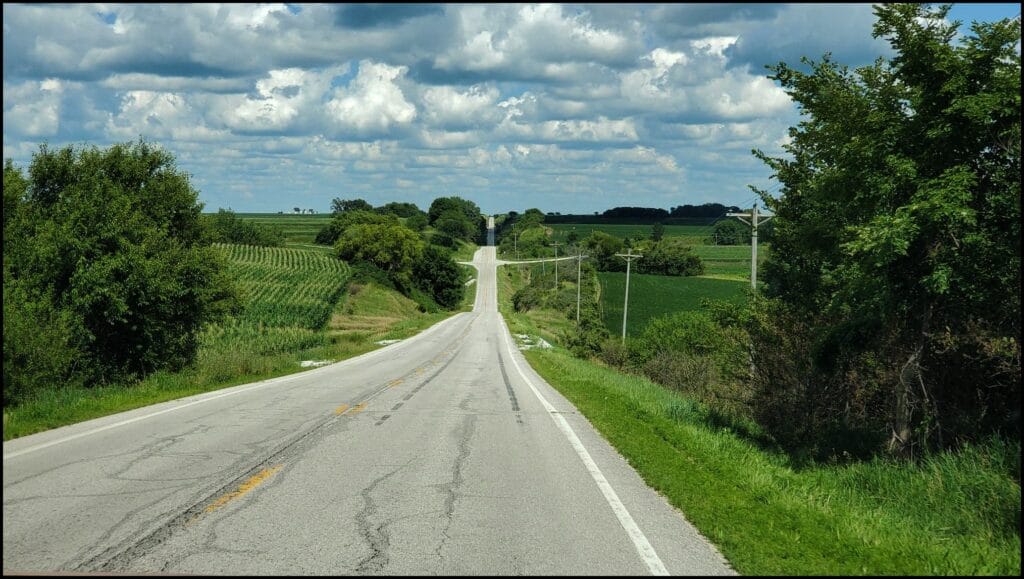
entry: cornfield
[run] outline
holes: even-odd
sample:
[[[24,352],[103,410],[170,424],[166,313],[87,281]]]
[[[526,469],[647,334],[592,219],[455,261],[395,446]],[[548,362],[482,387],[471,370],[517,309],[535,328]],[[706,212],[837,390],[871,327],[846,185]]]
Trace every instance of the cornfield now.
[[[350,278],[350,269],[344,262],[314,250],[280,247],[266,247],[226,244],[215,244],[227,259],[229,273],[237,285],[243,304],[242,313],[224,323],[207,327],[201,337],[200,357],[222,358],[228,354],[248,358],[271,355],[320,346],[327,341],[323,329]]]
[[[349,280],[350,270],[344,262],[315,251],[292,248],[218,244],[228,260],[230,273],[238,285],[244,305],[244,312],[238,317],[239,322],[270,327],[296,327],[319,331],[326,323],[333,307]]]

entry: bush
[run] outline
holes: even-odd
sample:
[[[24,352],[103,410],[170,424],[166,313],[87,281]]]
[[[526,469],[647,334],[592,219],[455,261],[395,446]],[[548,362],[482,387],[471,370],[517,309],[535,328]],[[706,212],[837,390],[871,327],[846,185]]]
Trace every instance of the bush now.
[[[38,345],[51,344],[60,351],[71,352],[68,378],[91,384],[131,381],[159,369],[177,370],[195,359],[200,327],[238,306],[220,256],[210,244],[195,191],[170,154],[141,141],[136,144],[115,145],[106,150],[68,147],[53,152],[44,145],[33,156],[29,171],[29,186],[13,221],[5,223],[4,247],[5,291],[9,283],[18,290],[5,294],[5,313],[11,313],[16,320],[4,326],[5,361],[13,362],[9,369],[5,364],[5,390],[10,376],[60,375],[63,367],[21,357],[36,347],[24,341],[31,324],[39,324]],[[12,343],[17,335],[26,349]]]
[[[278,228],[263,225],[255,222],[239,219],[233,211],[220,208],[217,213],[211,216],[205,216],[213,242],[273,247],[280,247],[284,245],[284,235]]]
[[[450,235],[440,231],[436,231],[430,235],[429,243],[433,245],[442,247],[450,250],[458,247],[458,241]]]
[[[667,239],[654,244],[643,253],[644,257],[636,261],[636,273],[672,276],[685,276],[702,275],[705,267],[699,257],[692,253],[689,247],[683,244],[681,239]]]
[[[601,359],[611,367],[620,369],[625,368],[629,360],[628,351],[618,337],[606,339],[602,344],[601,349]]]
[[[448,251],[435,245],[427,245],[413,269],[416,286],[425,291],[438,306],[447,309],[454,309],[460,305],[465,291],[463,271],[459,265],[455,263]]]

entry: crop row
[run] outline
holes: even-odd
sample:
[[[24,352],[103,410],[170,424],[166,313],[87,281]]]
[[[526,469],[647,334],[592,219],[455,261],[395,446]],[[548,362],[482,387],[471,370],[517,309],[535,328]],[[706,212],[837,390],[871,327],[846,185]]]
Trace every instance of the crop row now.
[[[219,245],[228,261],[229,271],[237,286],[244,309],[237,317],[236,322],[245,326],[261,327],[298,328],[317,330],[323,327],[349,279],[350,271],[345,263],[320,252],[303,249],[233,245]]]

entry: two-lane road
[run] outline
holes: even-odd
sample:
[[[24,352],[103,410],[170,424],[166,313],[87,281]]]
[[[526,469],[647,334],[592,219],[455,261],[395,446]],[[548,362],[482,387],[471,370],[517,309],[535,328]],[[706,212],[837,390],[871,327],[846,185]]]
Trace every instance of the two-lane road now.
[[[21,438],[4,444],[3,565],[5,572],[82,571],[258,574],[732,574],[725,560],[661,497],[654,493],[568,402],[533,372],[522,357],[496,308],[496,262],[493,247],[483,247],[473,259],[479,273],[474,311],[458,314],[415,337],[356,358],[303,373],[178,400]]]

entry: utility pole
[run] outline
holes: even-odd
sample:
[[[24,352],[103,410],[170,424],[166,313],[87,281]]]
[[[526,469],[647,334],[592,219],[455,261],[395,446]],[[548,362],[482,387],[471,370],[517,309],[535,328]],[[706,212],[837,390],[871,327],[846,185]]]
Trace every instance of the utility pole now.
[[[741,221],[752,226],[752,250],[751,283],[752,287],[756,290],[757,270],[758,225],[771,219],[774,215],[769,215],[759,214],[756,202],[750,213],[727,213],[728,216],[737,218]],[[744,219],[750,217],[751,221]]]
[[[516,259],[517,260],[519,260],[519,256],[517,246],[517,239],[518,235],[516,229],[517,223],[515,222],[512,224],[514,236],[514,248]]]
[[[642,255],[634,254],[631,253],[631,248],[629,248],[626,254],[617,254],[615,255],[626,259],[627,265],[624,307],[622,330],[622,343],[625,344],[626,332],[626,327],[628,307],[628,300],[631,260],[643,257]]]
[[[555,289],[558,290],[558,271],[557,250],[558,246],[562,245],[561,243],[556,242],[549,244],[555,248],[554,252],[555,258]]]
[[[577,300],[576,323],[578,329],[580,322],[580,312],[581,294],[580,292],[582,283],[581,276],[581,260],[587,256],[582,255],[581,248],[577,248],[578,253],[577,260],[578,267],[577,268]]]

